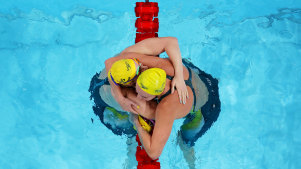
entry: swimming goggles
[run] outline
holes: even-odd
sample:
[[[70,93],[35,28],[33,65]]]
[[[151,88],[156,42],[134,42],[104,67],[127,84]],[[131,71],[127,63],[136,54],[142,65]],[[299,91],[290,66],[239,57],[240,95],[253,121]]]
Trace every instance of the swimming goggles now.
[[[137,58],[130,58],[139,65],[138,66],[136,69],[136,74],[133,78],[128,80],[129,81],[123,82],[121,82],[121,84],[125,84],[131,81],[137,77],[138,76],[141,65],[141,64]],[[111,76],[111,71],[110,74],[111,79],[114,83],[114,84],[118,86],[119,84],[115,82],[115,81],[112,75]]]

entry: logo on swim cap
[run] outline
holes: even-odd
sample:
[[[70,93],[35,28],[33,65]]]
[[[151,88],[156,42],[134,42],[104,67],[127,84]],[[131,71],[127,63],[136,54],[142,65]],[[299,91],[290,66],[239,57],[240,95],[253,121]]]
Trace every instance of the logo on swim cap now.
[[[141,73],[137,80],[137,82],[140,88],[147,93],[153,95],[160,95],[164,90],[166,82],[166,73],[163,69],[157,68],[151,68]]]
[[[135,77],[137,72],[134,60],[132,59],[124,59],[114,62],[109,72],[108,73],[108,78],[110,78],[114,83],[123,84],[123,85],[128,83]]]

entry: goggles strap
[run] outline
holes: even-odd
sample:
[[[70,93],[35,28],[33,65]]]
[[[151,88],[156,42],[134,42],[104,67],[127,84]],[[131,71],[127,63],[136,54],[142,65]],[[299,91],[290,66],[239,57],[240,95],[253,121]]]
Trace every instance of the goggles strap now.
[[[138,64],[138,68],[136,68],[136,75],[140,74],[139,73],[139,71],[141,64],[137,58],[131,58],[132,60]],[[136,76],[133,78],[134,79]]]
[[[137,69],[136,68],[137,72],[136,70],[136,75],[131,79],[123,83],[127,83],[134,79],[139,73],[139,68],[140,70],[141,63],[139,63],[139,60],[135,58],[130,58],[139,65]],[[111,76],[111,71],[110,74],[111,78],[114,83],[114,84],[118,86],[118,83],[116,83],[112,75]]]
[[[111,79],[114,83],[115,85],[119,86],[114,80],[113,76],[111,75],[111,71],[110,73]]]

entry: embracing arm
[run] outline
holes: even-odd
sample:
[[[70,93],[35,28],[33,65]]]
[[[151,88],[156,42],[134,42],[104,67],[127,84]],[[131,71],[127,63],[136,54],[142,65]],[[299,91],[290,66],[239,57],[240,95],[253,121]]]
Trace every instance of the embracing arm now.
[[[108,81],[109,81],[111,87],[111,91],[112,95],[114,98],[119,104],[122,108],[124,110],[128,112],[132,112],[136,114],[138,114],[138,112],[133,109],[132,106],[133,104],[133,107],[137,107],[137,104],[131,100],[125,97],[122,92],[120,86],[115,84],[116,83],[112,82],[111,78],[108,77]],[[109,71],[113,63],[109,62],[111,61],[106,60],[105,63],[106,72],[110,72]]]
[[[179,99],[176,92],[173,94],[171,94],[164,98],[157,106],[155,113],[155,118],[156,122],[154,127],[153,134],[151,135],[142,129],[137,119],[135,122],[135,125],[138,132],[139,137],[142,142],[144,148],[149,156],[153,159],[158,158],[162,152],[165,145],[170,135],[172,128],[174,120],[184,117],[189,113],[193,105],[193,97],[189,97],[186,104],[179,104]],[[192,90],[188,87],[187,87],[190,95],[193,95]]]
[[[149,38],[142,41],[134,45],[127,48],[123,51],[122,50],[121,54],[129,52],[131,52],[148,55],[158,55],[164,52],[166,52],[168,56],[172,63],[175,70],[175,76],[180,76],[178,77],[183,78],[183,72],[182,59],[180,50],[177,38],[173,37],[161,37],[157,38]]]
[[[180,100],[180,102],[185,104],[186,103],[186,99],[188,96],[188,91],[186,90],[186,86],[184,81],[183,70],[182,59],[180,50],[177,38],[173,37],[162,37],[160,38],[149,38],[142,41],[136,44],[125,49],[121,54],[124,53],[131,52],[148,55],[158,55],[164,52],[166,52],[173,65],[175,73],[171,85],[171,91],[173,94],[175,87],[176,87],[178,91]]]
[[[120,55],[106,60],[106,67],[110,68],[113,63],[118,60],[123,59],[127,56],[127,54],[133,53],[147,55],[153,55],[151,56],[162,54],[160,53],[166,52],[174,68],[174,77],[171,84],[171,91],[173,94],[175,87],[176,87],[178,91],[180,100],[180,102],[185,104],[186,103],[186,99],[188,96],[188,91],[186,90],[186,86],[184,81],[183,68],[181,54],[177,38],[171,37],[164,37],[160,38],[149,38],[142,41],[134,45],[129,47],[122,51]],[[133,55],[130,56],[133,57]]]
[[[137,116],[134,120],[135,125],[138,132],[139,137],[142,143],[144,148],[147,152],[148,156],[154,160],[158,158],[161,154],[166,143],[170,135],[172,128],[174,120],[175,119],[170,111],[172,111],[173,110],[163,108],[166,106],[158,105],[156,115],[156,123],[153,132],[152,136],[142,128],[137,118]]]
[[[106,68],[110,69],[113,63],[121,59],[126,59],[125,54],[130,53],[135,53],[145,55],[155,56],[160,54],[164,52],[166,52],[170,59],[172,63],[175,70],[175,74],[178,74],[179,76],[183,75],[183,71],[182,60],[180,51],[177,38],[171,37],[161,37],[159,38],[149,38],[142,41],[123,50],[120,54],[110,58],[105,61],[106,67]]]
[[[174,37],[163,37],[161,38],[149,38],[142,41],[134,45],[127,48],[121,52],[121,54],[123,53],[132,52],[147,55],[158,55],[164,52],[166,52],[166,53],[171,61],[175,69],[175,74],[179,76],[183,76],[182,58],[179,46],[178,39]]]
[[[132,113],[140,115],[148,119],[155,119],[155,113],[157,105],[157,102],[153,100],[149,101],[144,101],[146,100],[137,98],[137,94],[135,90],[136,89],[128,88],[123,88],[121,89],[125,96],[125,97],[131,100],[137,104],[137,107],[133,107],[133,108],[137,113],[134,112]]]

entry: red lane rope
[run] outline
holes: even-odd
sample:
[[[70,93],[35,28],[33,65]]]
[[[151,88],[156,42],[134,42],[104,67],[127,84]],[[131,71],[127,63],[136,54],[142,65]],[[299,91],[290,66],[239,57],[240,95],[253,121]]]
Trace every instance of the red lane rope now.
[[[135,25],[136,29],[137,28],[136,32],[136,36],[135,43],[137,43],[145,39],[154,37],[158,37],[158,32],[157,34],[159,27],[158,14],[159,10],[158,3],[154,2],[136,2],[135,12],[137,19]]]
[[[159,24],[158,17],[157,19],[159,10],[158,3],[154,2],[150,2],[146,1],[148,2],[136,2],[135,13],[137,18],[136,20],[135,27],[137,28],[136,33],[135,43],[137,43],[145,39],[154,37],[158,37]],[[138,144],[136,152],[136,159],[138,163],[137,169],[160,169],[160,163],[157,161],[160,159],[153,160],[148,156],[146,152],[143,148],[139,138],[138,133],[136,136],[136,140]]]

